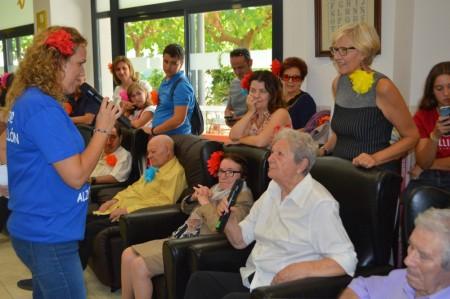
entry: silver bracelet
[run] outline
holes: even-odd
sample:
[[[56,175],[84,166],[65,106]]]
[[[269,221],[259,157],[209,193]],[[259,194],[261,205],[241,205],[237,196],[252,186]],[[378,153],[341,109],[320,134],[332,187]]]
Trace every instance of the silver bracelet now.
[[[93,129],[93,133],[96,133],[97,132],[109,135],[110,133],[109,131],[105,129],[95,128]]]

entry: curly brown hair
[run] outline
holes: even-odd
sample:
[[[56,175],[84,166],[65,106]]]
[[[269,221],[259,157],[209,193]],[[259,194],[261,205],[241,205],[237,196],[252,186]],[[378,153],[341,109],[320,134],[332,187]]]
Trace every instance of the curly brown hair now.
[[[139,78],[139,74],[135,71],[133,66],[130,60],[125,56],[120,55],[122,56],[116,56],[113,61],[112,66],[112,71],[114,82],[116,85],[120,85],[121,83],[120,79],[117,76],[115,70],[117,66],[120,62],[126,63],[129,69],[130,75],[130,76],[133,82],[136,82]]]
[[[43,92],[61,102],[65,99],[61,82],[63,71],[63,65],[75,52],[78,47],[87,45],[87,41],[75,28],[62,26],[52,26],[35,36],[33,42],[28,48],[23,59],[20,63],[17,70],[11,87],[8,92],[4,112],[8,113],[18,97],[29,87],[37,87]],[[47,39],[50,35],[59,30],[63,30],[70,34],[73,45],[73,50],[71,55],[64,55],[61,51],[56,48],[46,44]]]

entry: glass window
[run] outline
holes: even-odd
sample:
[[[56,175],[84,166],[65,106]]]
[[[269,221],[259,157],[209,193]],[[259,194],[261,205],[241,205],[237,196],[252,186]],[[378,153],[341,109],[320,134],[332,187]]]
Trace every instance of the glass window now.
[[[110,10],[110,1],[108,0],[100,0],[96,1],[96,11],[99,12],[106,12]]]
[[[184,47],[184,21],[183,17],[172,17],[168,18],[155,19],[143,21],[129,22],[125,23],[126,55],[132,62],[135,70],[140,73],[140,78],[148,81],[153,89],[157,90],[164,76],[162,68],[162,53],[166,45],[173,43],[178,43]]]
[[[229,130],[225,123],[223,113],[226,103],[230,84],[235,76],[230,66],[229,57],[229,52],[235,48],[243,47],[250,50],[253,61],[253,69],[263,68],[269,69],[272,59],[272,6],[253,7],[216,11],[189,15],[191,32],[190,75],[199,102],[205,105],[204,110],[206,114],[206,131],[215,134],[228,135]]]
[[[0,75],[4,73],[5,71],[4,65],[3,52],[3,44],[4,43],[0,42]]]
[[[109,69],[109,64],[112,63],[111,37],[111,22],[110,18],[103,18],[98,20],[98,32],[102,32],[98,36],[99,49],[100,49],[98,58],[99,64],[99,70],[100,84],[99,89],[102,95],[112,97],[113,93],[113,78],[112,74]]]
[[[14,72],[23,58],[26,50],[31,43],[32,43],[33,35],[25,35],[27,36],[22,36],[10,38],[5,39],[5,48],[7,59],[6,64],[9,72]]]
[[[119,0],[119,7],[120,9],[125,8],[136,7],[140,6],[156,4],[161,3],[174,2],[178,0]]]

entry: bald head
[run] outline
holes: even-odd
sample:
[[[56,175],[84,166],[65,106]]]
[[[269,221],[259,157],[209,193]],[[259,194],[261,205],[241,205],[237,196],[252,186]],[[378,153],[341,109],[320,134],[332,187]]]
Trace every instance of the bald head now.
[[[157,167],[162,167],[166,163],[171,160],[174,156],[174,142],[169,136],[165,135],[158,135],[153,137],[152,137],[148,143],[147,148],[147,157],[151,162],[152,166]]]

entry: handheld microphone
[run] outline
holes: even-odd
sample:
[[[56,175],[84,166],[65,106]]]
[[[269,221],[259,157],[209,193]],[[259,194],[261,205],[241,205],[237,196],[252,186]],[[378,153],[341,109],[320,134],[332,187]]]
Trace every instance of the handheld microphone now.
[[[98,93],[96,89],[89,85],[89,84],[85,82],[80,85],[80,89],[83,94],[91,98],[100,106],[103,100],[103,96]],[[117,121],[124,126],[128,128],[132,127],[130,122],[126,117],[122,116],[120,116]]]
[[[229,208],[235,205],[237,198],[239,194],[242,189],[244,183],[244,179],[237,179],[233,185],[227,199],[228,201],[228,208]],[[223,232],[224,229],[229,218],[231,211],[228,212],[221,215],[216,225],[216,231],[219,232]]]

